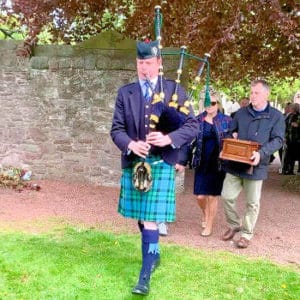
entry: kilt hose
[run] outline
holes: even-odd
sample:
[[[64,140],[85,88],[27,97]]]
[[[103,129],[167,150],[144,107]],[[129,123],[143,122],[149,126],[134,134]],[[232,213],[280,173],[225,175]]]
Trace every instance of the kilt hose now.
[[[151,156],[146,158],[146,162],[151,165],[153,182],[152,187],[148,192],[141,192],[135,189],[132,184],[133,168],[127,168],[123,169],[121,179],[121,186],[118,210],[119,213],[125,217],[132,218],[137,220],[159,222],[171,222],[175,221],[176,208],[175,199],[175,170],[174,166],[168,164],[161,160],[161,156]]]

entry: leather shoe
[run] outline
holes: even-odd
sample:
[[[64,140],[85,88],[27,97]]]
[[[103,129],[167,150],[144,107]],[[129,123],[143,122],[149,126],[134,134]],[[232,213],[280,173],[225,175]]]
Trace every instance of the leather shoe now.
[[[159,267],[160,263],[160,258],[157,258],[153,263],[151,267],[151,273],[153,273],[156,269],[157,268]]]
[[[242,237],[237,241],[236,246],[239,248],[247,248],[249,246],[250,242],[251,241],[243,237]]]
[[[132,294],[143,295],[148,295],[149,293],[149,282],[148,282],[144,284],[142,284],[138,283],[132,290]]]
[[[240,227],[236,227],[234,228],[228,228],[228,230],[223,234],[222,239],[225,241],[232,239],[236,233],[240,231],[241,229]]]

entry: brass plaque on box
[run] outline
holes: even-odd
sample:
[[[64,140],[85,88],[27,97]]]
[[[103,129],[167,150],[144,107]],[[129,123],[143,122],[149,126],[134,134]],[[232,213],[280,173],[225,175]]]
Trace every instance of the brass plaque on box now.
[[[252,156],[252,152],[258,150],[260,146],[260,144],[256,142],[244,140],[235,139],[231,138],[228,138],[223,140],[223,148],[221,153],[220,154],[220,158],[222,159],[235,161],[244,163],[251,164],[252,162],[250,158]]]

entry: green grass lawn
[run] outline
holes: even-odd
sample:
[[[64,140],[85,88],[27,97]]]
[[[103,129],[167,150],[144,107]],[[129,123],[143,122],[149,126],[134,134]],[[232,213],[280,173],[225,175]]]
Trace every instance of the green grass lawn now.
[[[141,297],[131,295],[131,289],[135,284],[138,277],[141,262],[140,247],[140,239],[138,235],[117,235],[91,230],[68,228],[59,230],[53,230],[51,234],[0,233],[0,299],[132,299],[141,299]],[[300,276],[297,270],[277,265],[267,261],[250,259],[223,252],[204,251],[162,244],[161,249],[162,264],[154,273],[151,282],[151,291],[147,299],[256,299],[300,299]]]

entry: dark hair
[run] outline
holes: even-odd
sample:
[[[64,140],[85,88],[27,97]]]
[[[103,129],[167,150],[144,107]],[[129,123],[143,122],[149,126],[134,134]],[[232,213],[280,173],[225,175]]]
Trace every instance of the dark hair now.
[[[300,109],[300,104],[298,103],[291,103],[290,105],[290,109],[294,111],[295,113],[299,113]]]

